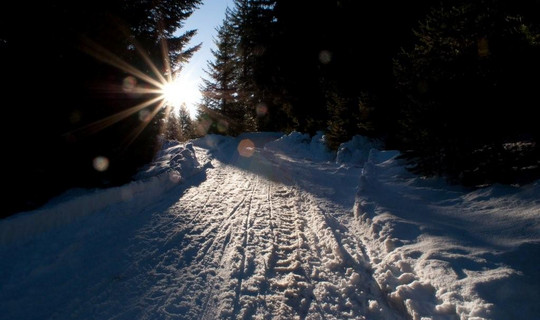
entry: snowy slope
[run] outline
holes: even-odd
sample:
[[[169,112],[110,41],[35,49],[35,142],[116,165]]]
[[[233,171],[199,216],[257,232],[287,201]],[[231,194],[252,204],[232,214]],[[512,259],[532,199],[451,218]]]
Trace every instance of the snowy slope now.
[[[540,313],[537,304],[540,288],[537,272],[540,250],[539,183],[519,189],[499,186],[473,191],[448,186],[437,180],[420,179],[408,173],[396,158],[397,152],[376,151],[377,143],[358,136],[342,146],[336,157],[325,149],[322,134],[312,138],[296,132],[286,136],[273,133],[257,133],[233,138],[211,135],[187,144],[167,143],[152,165],[140,171],[137,181],[119,188],[68,194],[40,210],[0,220],[0,319],[395,319],[536,319]]]

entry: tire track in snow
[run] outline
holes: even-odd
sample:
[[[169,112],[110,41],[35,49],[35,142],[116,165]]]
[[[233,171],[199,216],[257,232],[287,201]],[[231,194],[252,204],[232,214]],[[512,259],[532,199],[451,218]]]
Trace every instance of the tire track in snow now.
[[[229,248],[232,238],[232,234],[238,221],[236,221],[242,217],[236,217],[238,211],[245,202],[247,197],[248,196],[244,193],[242,199],[227,213],[225,218],[222,222],[217,228],[216,236],[209,241],[208,249],[216,247],[220,250],[209,251],[212,252],[218,252],[219,257],[214,257],[214,259],[218,258],[219,262],[217,264],[218,268],[223,266],[223,258]],[[214,290],[214,286],[211,286],[209,293],[204,305],[203,309],[205,313],[209,310],[212,311],[208,306]],[[203,253],[204,258],[207,256],[207,252]],[[220,239],[223,239],[223,242],[219,242]],[[204,259],[201,263],[205,263]],[[253,181],[250,181],[250,186]],[[222,247],[219,249],[220,245]]]
[[[156,283],[147,293],[145,305],[147,318],[222,319],[383,319],[382,315],[396,314],[395,319],[403,318],[386,304],[384,296],[373,279],[361,243],[337,217],[349,216],[352,208],[344,208],[317,197],[289,181],[285,184],[219,162],[207,172],[207,179],[196,188],[189,189],[160,221],[143,235],[146,242],[157,236],[164,238],[163,247],[145,249],[145,255],[155,255],[150,280]],[[161,306],[156,311],[152,304]]]
[[[214,167],[207,170],[205,180],[192,187],[173,190],[146,208],[138,208],[134,211],[132,224],[120,235],[101,234],[114,249],[104,251],[97,247],[89,247],[96,251],[84,256],[93,258],[97,261],[72,261],[83,266],[89,262],[96,281],[85,286],[87,300],[72,299],[64,309],[66,317],[116,319],[403,319],[404,315],[391,307],[373,277],[363,246],[362,239],[351,215],[353,209],[323,194],[334,181],[316,190],[318,181],[309,180],[314,175],[319,174],[317,164],[305,168],[305,162],[272,162],[272,152],[266,152],[260,157],[268,157],[263,170],[238,168],[215,160]],[[62,254],[68,254],[77,247],[68,247]],[[119,205],[110,209],[110,214],[123,207]],[[309,181],[309,186],[303,185],[302,177]],[[270,178],[262,174],[268,168]]]
[[[131,287],[150,287],[137,304],[145,304],[145,314],[142,318],[181,317],[187,319],[195,319],[200,317],[204,302],[209,296],[209,284],[216,282],[220,272],[220,262],[226,250],[230,236],[234,231],[236,212],[242,205],[246,197],[237,202],[238,196],[245,193],[244,188],[249,188],[251,184],[250,178],[235,171],[211,169],[207,180],[197,188],[188,189],[175,205],[165,213],[158,214],[151,225],[140,231],[137,242],[133,247],[143,249],[134,257],[144,265],[137,264],[134,268],[139,275],[132,282]],[[240,187],[233,182],[241,183]]]
[[[308,314],[312,306],[315,313],[324,319],[325,317],[316,298],[313,294],[313,284],[308,274],[310,268],[307,263],[309,259],[303,251],[306,250],[305,226],[307,221],[300,215],[302,203],[296,188],[285,188],[276,193],[275,198],[282,201],[275,201],[281,204],[277,215],[280,221],[279,226],[275,235],[276,258],[273,264],[273,271],[275,278],[272,282],[273,287],[278,293],[282,291],[285,298],[281,307],[285,316],[288,317],[299,316],[300,319],[304,319]],[[316,302],[313,306],[311,302]]]
[[[236,290],[236,294],[234,302],[234,307],[233,314],[237,314],[240,308],[240,298],[242,286],[243,278],[245,274],[246,257],[246,253],[245,249],[248,245],[248,233],[249,229],[250,217],[254,193],[257,186],[258,178],[256,178],[255,184],[251,191],[249,203],[248,202],[246,216],[243,225],[243,232],[244,232],[242,244],[242,248],[245,248],[241,252],[241,262],[239,267],[237,280],[238,284]]]
[[[248,177],[238,174],[238,172],[233,172],[224,180],[217,181],[214,186],[221,189],[224,185],[222,196],[212,204],[212,211],[207,213],[199,222],[199,225],[205,226],[205,232],[198,241],[201,248],[196,255],[195,262],[196,266],[203,266],[202,270],[199,270],[199,274],[207,273],[211,276],[206,278],[205,289],[201,290],[198,294],[204,294],[203,301],[201,305],[202,318],[215,318],[214,311],[216,311],[211,300],[214,296],[214,292],[222,287],[220,283],[228,276],[224,274],[223,261],[229,247],[234,245],[233,233],[235,233],[239,218],[238,214],[247,199],[246,190],[250,189],[253,183],[253,177]],[[243,197],[235,203],[239,195]],[[239,189],[236,184],[243,184]]]
[[[223,291],[237,292],[237,288],[233,288],[233,285],[227,280],[232,278],[233,273],[238,273],[242,268],[233,264],[230,260],[237,255],[238,249],[245,246],[244,242],[245,237],[242,235],[247,227],[245,223],[249,223],[249,207],[251,202],[251,198],[257,185],[257,177],[253,175],[238,174],[241,172],[235,172],[233,180],[235,184],[240,182],[244,185],[240,188],[236,188],[234,193],[229,194],[229,198],[235,199],[241,196],[241,200],[227,213],[217,227],[216,236],[211,241],[208,252],[212,253],[219,252],[218,257],[213,257],[217,269],[215,279],[209,282],[210,286],[209,292],[204,302],[202,319],[213,319],[217,317],[225,317],[233,313],[234,304],[235,298],[232,298],[230,293],[223,298]],[[242,280],[242,276],[237,276],[235,281],[239,282]],[[222,299],[215,299],[220,296]],[[239,260],[244,261],[243,257]],[[205,264],[205,261],[200,262]]]

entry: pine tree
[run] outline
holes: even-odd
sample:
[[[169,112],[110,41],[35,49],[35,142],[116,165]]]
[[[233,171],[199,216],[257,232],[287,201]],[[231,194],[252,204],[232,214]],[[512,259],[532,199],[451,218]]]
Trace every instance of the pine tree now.
[[[208,94],[203,103],[208,118],[219,118],[212,110],[217,110],[218,103],[212,97],[219,97],[219,77],[228,74],[222,70],[224,57],[229,56],[233,66],[234,100],[243,112],[244,118],[237,120],[246,129],[285,131],[296,130],[312,133],[326,128],[330,121],[336,130],[340,121],[351,122],[340,117],[360,119],[360,123],[348,125],[340,139],[356,134],[365,133],[368,126],[370,135],[388,136],[390,131],[395,131],[396,111],[392,67],[392,58],[402,44],[404,36],[417,17],[423,13],[430,1],[422,0],[411,3],[393,1],[389,3],[324,0],[311,4],[308,10],[305,2],[282,0],[235,0],[233,9],[229,11],[222,28],[235,39],[226,51],[216,53],[216,64],[209,67],[210,79],[205,85],[205,90]],[[348,102],[336,110],[332,110],[337,95]],[[378,27],[382,23],[391,26],[390,30]],[[354,46],[350,44],[351,38],[359,43]],[[220,118],[222,122],[230,125],[226,118]],[[215,129],[225,127],[214,125]],[[239,114],[229,118],[238,118]]]
[[[195,137],[195,130],[194,125],[188,110],[185,104],[182,104],[178,111],[178,117],[177,115],[178,122],[180,129],[181,137],[180,141],[185,141],[191,139]]]
[[[239,75],[240,98],[246,109],[244,122],[252,130],[256,128],[260,130],[282,130],[288,122],[282,109],[282,93],[278,88],[277,80],[275,35],[277,31],[276,18],[274,13],[276,1],[268,0],[255,0],[247,1],[236,1],[236,10],[232,20],[239,29],[239,61],[241,68]]]
[[[223,23],[217,30],[217,38],[215,41],[217,49],[212,51],[215,60],[208,63],[208,67],[207,74],[210,79],[204,79],[202,91],[204,96],[202,108],[211,110],[220,115],[219,118],[214,120],[216,125],[221,133],[236,135],[240,133],[244,130],[244,121],[245,107],[239,98],[239,89],[238,85],[239,74],[241,67],[239,63],[238,50],[239,37],[236,29],[232,23],[233,10],[226,9],[226,17]],[[206,113],[200,110],[199,112]]]
[[[264,58],[268,39],[267,34],[272,31],[270,27],[273,2],[265,0],[236,0],[233,9],[227,9],[225,20],[218,30],[218,35],[216,40],[217,50],[213,52],[215,60],[209,63],[208,72],[209,79],[205,80],[202,89],[204,96],[200,112],[213,119],[214,127],[218,132],[234,135],[247,131],[255,131],[260,124],[272,122],[270,114],[278,114],[280,111],[274,112],[274,105],[267,88],[269,84],[266,79],[272,76],[266,67],[270,65]],[[262,129],[271,129],[270,125],[264,125]]]
[[[165,139],[170,140],[176,140],[181,141],[182,139],[181,123],[179,117],[175,112],[171,111],[170,111],[166,117],[166,121],[163,126],[164,136]]]

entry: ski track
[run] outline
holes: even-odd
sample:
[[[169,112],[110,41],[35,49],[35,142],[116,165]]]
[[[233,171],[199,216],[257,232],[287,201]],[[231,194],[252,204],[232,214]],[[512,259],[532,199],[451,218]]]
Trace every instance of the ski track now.
[[[159,205],[142,210],[146,218],[134,223],[136,230],[124,245],[112,250],[123,262],[114,276],[86,285],[84,302],[77,294],[49,318],[168,319],[384,319],[407,319],[402,310],[392,309],[373,277],[360,236],[350,231],[348,227],[352,220],[352,208],[346,208],[325,198],[309,193],[292,178],[272,178],[213,159],[213,167],[206,170],[206,179],[198,185],[186,189],[178,200],[163,211]],[[258,157],[271,157],[268,152]],[[289,172],[302,169],[289,167]]]

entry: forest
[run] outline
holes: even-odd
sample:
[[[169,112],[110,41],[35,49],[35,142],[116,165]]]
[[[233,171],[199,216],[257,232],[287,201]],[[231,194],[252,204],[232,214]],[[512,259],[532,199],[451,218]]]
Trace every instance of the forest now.
[[[130,65],[152,79],[178,72],[199,47],[189,42],[195,30],[175,36],[175,32],[202,2],[198,0],[82,1],[56,0],[31,4],[9,1],[0,13],[0,58],[3,74],[4,155],[8,204],[2,216],[34,208],[70,188],[92,188],[119,185],[129,181],[138,168],[150,161],[164,138],[188,138],[214,133],[235,136],[246,131],[325,132],[328,148],[335,149],[356,134],[383,141],[386,147],[401,151],[411,170],[425,176],[445,176],[449,182],[474,187],[498,183],[522,185],[540,178],[539,126],[535,116],[540,105],[540,0],[511,0],[373,1],[341,0],[296,1],[278,0],[234,0],[217,32],[214,60],[209,62],[197,119],[192,120],[184,113],[176,117],[154,99],[148,85],[131,77],[125,66]]]
[[[445,176],[449,182],[473,186],[489,185],[494,183],[521,184],[533,181],[540,176],[538,139],[540,130],[534,115],[540,104],[540,98],[536,93],[540,85],[540,1],[481,0],[477,1],[444,0],[438,1],[391,2],[332,0],[320,0],[315,2],[276,0],[237,0],[227,14],[216,39],[215,61],[209,63],[208,78],[203,89],[205,98],[200,107],[199,122],[211,124],[211,132],[235,135],[244,131],[299,131],[313,134],[320,129],[325,132],[328,146],[333,149],[358,134],[382,140],[388,148],[400,150],[414,172],[427,176]]]

